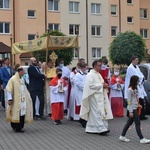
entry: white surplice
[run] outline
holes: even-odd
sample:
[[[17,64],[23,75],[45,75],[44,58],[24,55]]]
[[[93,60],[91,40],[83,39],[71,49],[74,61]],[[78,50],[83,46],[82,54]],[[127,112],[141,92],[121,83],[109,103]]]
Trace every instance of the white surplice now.
[[[145,95],[146,97],[146,92],[145,91],[142,83],[144,78],[144,77],[143,73],[142,73],[137,65],[136,64],[136,68],[134,67],[132,63],[128,66],[126,75],[125,80],[125,85],[124,98],[127,99],[127,91],[129,86],[130,80],[130,78],[134,75],[138,76],[139,78],[138,94],[139,99],[140,98],[144,98]],[[143,92],[141,94],[140,90],[141,88]]]
[[[107,120],[110,119],[114,118],[113,117],[109,100],[108,99],[107,90],[103,88],[103,85],[104,81],[101,75],[97,71],[93,70],[91,70],[90,73],[87,74],[84,88],[83,93],[82,102],[81,106],[80,115],[79,115],[82,119],[87,120],[86,129],[85,131],[87,132],[96,133],[100,133],[108,130],[108,124]]]
[[[70,119],[71,117],[75,120],[79,120],[79,115],[75,114],[75,106],[76,108],[75,99],[75,95],[76,95],[74,82],[74,78],[77,72],[78,71],[72,72],[70,74],[70,78],[71,88],[69,102],[69,106],[68,111],[69,109],[67,119]]]
[[[76,93],[75,96],[76,105],[79,106],[80,106],[82,101],[83,89],[84,87],[87,74],[84,74],[84,73],[80,71],[80,72],[77,73],[74,78],[75,92]]]
[[[121,90],[118,90],[118,88],[117,83],[113,84],[110,84],[110,99],[113,97],[119,97],[123,98],[122,89],[124,88],[124,84],[120,84],[121,88]]]
[[[59,78],[58,83],[56,86],[50,86],[50,94],[51,104],[54,103],[63,102],[64,104],[65,99],[66,86],[64,87],[62,82],[62,88],[65,92],[63,93],[59,93],[60,87],[59,89],[60,83],[61,82],[63,81],[60,79]]]

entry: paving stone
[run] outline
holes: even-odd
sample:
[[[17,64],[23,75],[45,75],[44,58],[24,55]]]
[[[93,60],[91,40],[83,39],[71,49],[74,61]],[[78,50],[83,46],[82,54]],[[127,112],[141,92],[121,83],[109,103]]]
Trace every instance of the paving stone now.
[[[85,129],[81,127],[81,125],[76,121],[68,121],[65,117],[62,125],[54,125],[52,120],[48,119],[44,121],[41,120],[35,121],[31,124],[25,124],[24,131],[25,129],[25,133],[15,133],[11,128],[9,123],[5,122],[5,113],[4,109],[0,106],[0,150],[130,150],[149,150],[150,145],[143,145],[139,143],[139,139],[136,132],[134,123],[127,133],[126,137],[130,138],[131,142],[127,143],[120,142],[118,139],[121,133],[123,127],[127,120],[127,117],[120,118],[116,118],[110,121],[109,122],[109,128],[111,132],[108,136],[101,136],[97,134],[89,134],[85,133]],[[150,138],[150,115],[149,119],[141,122],[141,129],[143,134],[145,138]]]

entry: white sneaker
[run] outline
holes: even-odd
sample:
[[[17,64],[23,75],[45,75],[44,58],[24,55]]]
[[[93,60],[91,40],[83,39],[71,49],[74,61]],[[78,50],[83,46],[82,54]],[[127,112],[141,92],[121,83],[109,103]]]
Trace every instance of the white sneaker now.
[[[124,136],[121,136],[120,135],[119,140],[124,142],[128,142],[131,141]]]
[[[142,144],[146,144],[150,143],[150,139],[149,139],[144,138],[140,140],[141,145]]]

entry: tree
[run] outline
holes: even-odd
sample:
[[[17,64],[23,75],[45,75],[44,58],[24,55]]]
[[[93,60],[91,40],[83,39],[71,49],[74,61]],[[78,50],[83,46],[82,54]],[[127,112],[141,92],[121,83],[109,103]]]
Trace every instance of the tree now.
[[[111,43],[109,49],[109,57],[112,62],[112,64],[123,65],[129,65],[131,62],[131,57],[136,56],[138,56],[140,63],[144,57],[146,53],[146,47],[145,42],[142,37],[143,36],[139,35],[134,32],[127,31],[124,33],[119,33],[116,37]]]
[[[57,50],[53,51],[58,55],[58,58],[62,58],[64,60],[65,64],[65,65],[69,65],[71,62],[73,58],[73,48],[68,48],[70,49]],[[33,56],[37,58],[36,59],[41,61],[44,62],[46,61],[45,55],[46,57],[46,53],[45,51],[41,51],[39,52],[33,52]],[[52,31],[51,32],[50,30],[49,35],[54,36],[64,36],[66,35],[61,32],[56,30]],[[47,35],[49,34],[45,33],[41,36],[44,37],[49,36]],[[48,57],[52,52],[52,50],[49,50],[48,53]]]

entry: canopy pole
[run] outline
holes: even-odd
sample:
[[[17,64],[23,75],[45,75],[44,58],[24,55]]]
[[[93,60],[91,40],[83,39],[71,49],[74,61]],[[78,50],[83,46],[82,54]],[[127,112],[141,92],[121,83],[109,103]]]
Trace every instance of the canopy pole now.
[[[44,60],[46,60],[45,73],[46,75],[47,73],[47,66],[48,56],[49,44],[49,40],[50,38],[48,34],[47,38],[47,42],[46,55],[46,59]]]
[[[14,62],[13,56],[14,56],[12,53],[12,44],[13,40],[12,35],[11,33],[10,37],[11,35],[10,40],[11,52],[10,56],[11,62],[10,61],[12,68],[14,64]]]

